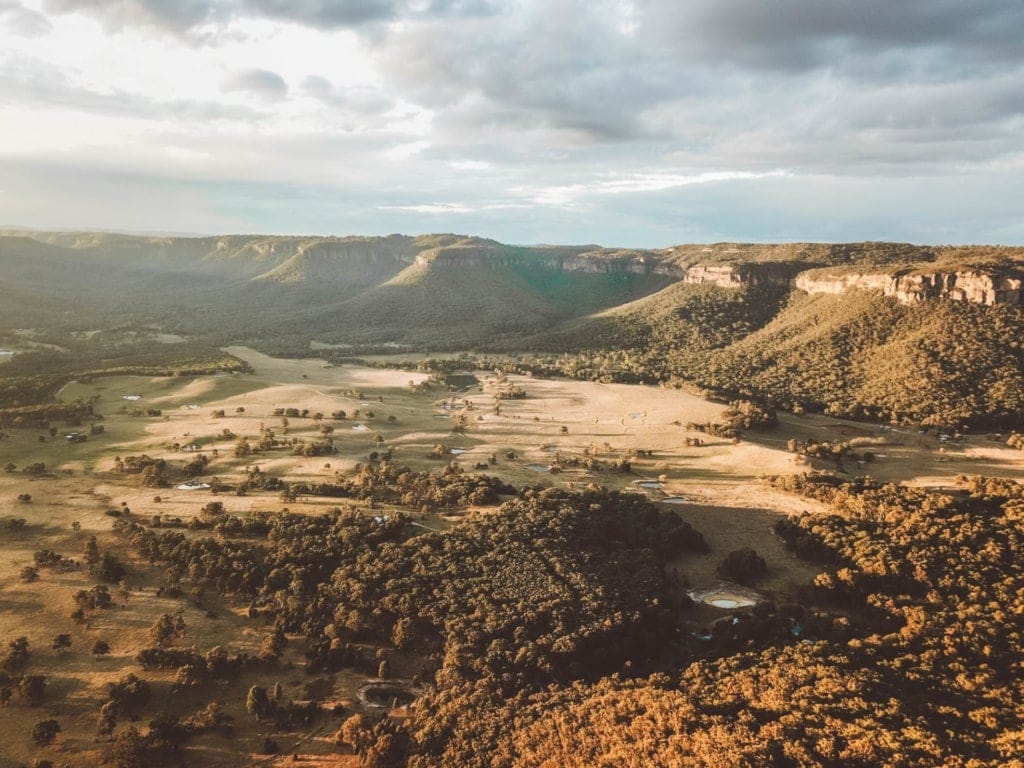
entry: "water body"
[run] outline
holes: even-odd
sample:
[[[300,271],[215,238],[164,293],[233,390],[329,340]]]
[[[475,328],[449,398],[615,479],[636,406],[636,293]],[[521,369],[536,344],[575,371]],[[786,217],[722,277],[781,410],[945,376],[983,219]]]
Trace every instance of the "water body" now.
[[[377,708],[389,708],[395,706],[405,706],[412,703],[416,699],[416,695],[400,684],[375,683],[366,685],[359,691],[360,697],[370,706]]]
[[[750,607],[756,605],[764,599],[758,592],[738,585],[725,584],[711,589],[689,591],[688,595],[695,601],[717,608],[725,610],[731,610]]]

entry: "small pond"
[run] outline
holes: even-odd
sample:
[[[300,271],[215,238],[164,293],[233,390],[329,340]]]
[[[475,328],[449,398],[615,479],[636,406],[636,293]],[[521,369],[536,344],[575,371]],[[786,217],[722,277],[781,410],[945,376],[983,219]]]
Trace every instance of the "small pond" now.
[[[211,487],[209,483],[195,482],[188,482],[179,485],[176,489],[186,491],[211,489]]]
[[[380,708],[390,708],[406,706],[412,703],[417,697],[411,690],[400,684],[391,684],[384,682],[366,684],[360,688],[358,694],[360,699],[370,706]]]
[[[693,590],[687,593],[695,602],[699,602],[712,607],[724,610],[732,610],[751,607],[763,601],[763,596],[754,590],[737,585],[725,583],[717,587],[703,590]]]

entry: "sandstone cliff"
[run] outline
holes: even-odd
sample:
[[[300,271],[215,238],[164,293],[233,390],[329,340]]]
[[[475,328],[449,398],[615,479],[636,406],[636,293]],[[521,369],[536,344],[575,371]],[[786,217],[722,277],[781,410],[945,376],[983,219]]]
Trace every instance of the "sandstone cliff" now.
[[[840,293],[850,290],[875,290],[906,304],[933,299],[947,299],[990,306],[1000,304],[1021,305],[1024,280],[1019,272],[1003,273],[979,269],[966,269],[948,272],[898,273],[855,273],[833,274],[812,271],[799,274],[793,282],[796,288],[812,293]]]

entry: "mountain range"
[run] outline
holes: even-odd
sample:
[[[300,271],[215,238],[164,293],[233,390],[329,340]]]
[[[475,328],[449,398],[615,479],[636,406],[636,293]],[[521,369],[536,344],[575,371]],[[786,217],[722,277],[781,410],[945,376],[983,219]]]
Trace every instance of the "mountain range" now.
[[[454,234],[372,237],[245,236],[167,237],[9,230],[0,235],[0,341],[11,347],[20,328],[59,339],[93,333],[174,334],[206,348],[241,342],[279,355],[333,349],[335,355],[393,350],[549,353],[574,356],[571,374],[599,378],[686,383],[729,396],[753,397],[784,407],[823,410],[837,414],[947,424],[1019,424],[1024,409],[1023,321],[1024,248],[989,246],[920,246],[896,243],[706,244],[650,250],[578,246],[521,246]]]

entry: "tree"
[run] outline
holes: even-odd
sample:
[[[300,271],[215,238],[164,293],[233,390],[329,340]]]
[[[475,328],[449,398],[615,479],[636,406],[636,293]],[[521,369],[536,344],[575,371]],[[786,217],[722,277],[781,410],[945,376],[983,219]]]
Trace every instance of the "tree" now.
[[[5,657],[0,656],[2,671],[10,675],[20,671],[27,666],[29,659],[29,643],[27,638],[23,636],[8,643],[8,649]]]
[[[30,706],[38,706],[42,703],[45,693],[45,683],[46,677],[43,675],[33,674],[23,676],[19,681],[17,686],[19,694]]]
[[[160,616],[152,626],[150,632],[153,641],[159,646],[163,646],[171,641],[175,635],[173,617],[165,613]]]
[[[116,728],[118,717],[118,707],[116,702],[108,701],[101,706],[98,718],[97,725],[99,735],[104,736],[110,736]]]
[[[272,714],[274,706],[269,697],[266,689],[261,686],[254,685],[249,689],[246,700],[246,711],[253,716],[260,722],[265,718]]]
[[[86,562],[92,572],[95,566],[100,561],[100,554],[96,537],[93,535],[87,540],[84,553]]]
[[[61,731],[61,727],[57,720],[53,719],[37,721],[32,728],[31,735],[34,742],[41,747],[50,745]]]
[[[111,650],[110,644],[105,639],[97,639],[92,647],[91,653],[96,656],[101,656],[109,654]]]
[[[52,640],[52,649],[59,653],[71,649],[72,641],[70,634],[59,634]]]
[[[226,509],[222,501],[210,501],[201,508],[201,514],[213,517],[222,515],[226,513]]]
[[[730,552],[718,567],[717,572],[722,578],[729,579],[745,585],[751,585],[767,574],[767,568],[765,560],[756,553],[752,548],[744,547],[743,548]]]
[[[135,727],[130,727],[116,736],[111,755],[112,760],[116,768],[149,768],[150,762],[146,742]]]
[[[354,751],[361,754],[369,744],[372,734],[369,724],[364,715],[357,713],[346,719],[334,736],[335,743],[348,746]]]

